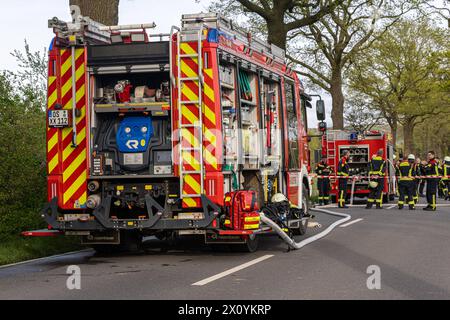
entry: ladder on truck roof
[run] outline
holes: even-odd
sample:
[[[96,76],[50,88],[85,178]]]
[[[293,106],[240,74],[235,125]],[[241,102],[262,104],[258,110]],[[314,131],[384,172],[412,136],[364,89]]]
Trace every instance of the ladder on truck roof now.
[[[331,158],[332,160],[332,164],[333,168],[337,173],[337,165],[338,165],[336,156],[340,157],[341,156],[336,154],[336,133],[332,131],[327,133],[326,139],[327,157],[328,164],[330,161]]]
[[[248,48],[256,52],[263,53],[267,56],[280,63],[285,64],[286,55],[284,50],[272,44],[252,36],[251,33],[235,24],[232,20],[228,19],[217,13],[210,12],[208,13],[186,14],[182,15],[182,20],[181,20],[183,28],[186,27],[205,26],[208,28],[212,28],[217,29],[228,34],[234,38],[246,44]]]
[[[202,206],[201,199],[204,192],[204,181],[205,177],[203,156],[203,103],[202,99],[203,91],[203,67],[202,54],[203,32],[205,28],[204,25],[189,28],[183,27],[177,36],[177,74],[178,108],[179,146],[179,155],[180,193],[184,208],[197,208]],[[191,67],[197,63],[197,68]]]

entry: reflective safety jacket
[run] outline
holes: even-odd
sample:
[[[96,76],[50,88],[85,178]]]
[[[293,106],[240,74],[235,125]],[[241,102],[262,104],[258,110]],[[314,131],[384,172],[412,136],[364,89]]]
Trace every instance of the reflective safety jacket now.
[[[429,161],[425,168],[425,175],[428,176],[438,176],[440,175],[439,171],[439,167],[437,161],[434,159],[433,159]]]
[[[413,181],[416,174],[415,166],[414,163],[411,163],[406,160],[400,163],[397,168],[397,174],[399,177],[399,181]]]
[[[319,162],[316,167],[315,172],[320,176],[329,176],[333,171],[332,167],[325,163],[321,162]]]
[[[344,156],[339,162],[338,166],[338,170],[337,175],[340,176],[349,176],[349,169],[350,169],[346,158]]]
[[[384,176],[385,174],[386,169],[385,162],[382,157],[378,156],[374,156],[371,160],[369,164],[369,175],[373,175]]]

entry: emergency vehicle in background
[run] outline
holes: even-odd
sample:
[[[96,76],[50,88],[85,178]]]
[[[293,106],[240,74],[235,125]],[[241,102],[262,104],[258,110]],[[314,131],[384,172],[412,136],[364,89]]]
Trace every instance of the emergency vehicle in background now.
[[[393,201],[396,193],[395,187],[396,185],[395,168],[393,164],[394,148],[388,134],[381,131],[368,131],[361,133],[353,131],[343,130],[325,130],[321,129],[325,132],[322,137],[322,156],[326,157],[328,165],[337,173],[337,167],[341,158],[346,151],[350,151],[350,157],[348,163],[350,168],[347,194],[347,198],[367,198],[369,194],[369,164],[372,157],[376,154],[379,149],[383,150],[383,158],[386,162],[386,178],[384,179],[383,196],[383,202]],[[337,202],[338,190],[338,179],[331,177],[331,189],[330,193],[333,202]],[[321,128],[325,128],[322,124]]]
[[[229,21],[214,13],[182,15],[182,28],[172,27],[170,34],[149,35],[146,31],[156,25],[104,26],[78,14],[74,6],[72,22],[67,23],[54,18],[48,22],[55,34],[49,53],[47,142],[48,168],[48,202],[42,215],[50,226],[48,231],[28,232],[29,237],[58,234],[81,235],[84,243],[92,245],[99,250],[106,250],[140,242],[142,237],[152,235],[162,239],[185,235],[203,235],[207,244],[232,244],[249,251],[257,250],[257,235],[271,230],[260,223],[259,211],[271,208],[272,216],[288,233],[305,234],[311,189],[306,109],[312,105],[298,77],[286,64],[284,51],[255,38]],[[273,195],[276,202],[287,202],[280,194],[286,195],[292,205],[280,206],[271,202]]]

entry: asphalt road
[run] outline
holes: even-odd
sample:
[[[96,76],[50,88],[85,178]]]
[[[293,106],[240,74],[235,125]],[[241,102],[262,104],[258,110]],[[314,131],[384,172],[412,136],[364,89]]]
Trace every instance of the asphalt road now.
[[[415,211],[404,210],[400,211],[387,204],[383,210],[365,210],[361,207],[346,209],[327,208],[336,211],[353,215],[346,227],[338,227],[329,235],[297,251],[286,252],[287,247],[275,236],[266,236],[261,239],[259,252],[251,254],[228,252],[217,253],[191,240],[186,245],[161,249],[162,244],[155,240],[147,240],[145,252],[132,255],[98,256],[90,250],[58,257],[54,257],[0,269],[0,299],[149,299],[153,300],[164,299],[198,300],[209,299],[389,299],[450,299],[450,201],[447,206],[439,208],[436,213],[425,212],[419,208]],[[68,276],[66,272],[69,265],[78,265],[81,270],[81,290],[67,290],[66,283]],[[380,289],[368,290],[368,266],[376,266],[380,272]],[[319,213],[316,220],[324,225],[321,229],[309,230],[306,237],[322,231],[338,218]],[[197,282],[219,274],[224,276],[202,286],[192,285]],[[226,275],[221,274],[236,267],[240,270],[231,271]],[[240,269],[242,265],[249,262],[250,266]],[[300,236],[297,241],[306,238]]]

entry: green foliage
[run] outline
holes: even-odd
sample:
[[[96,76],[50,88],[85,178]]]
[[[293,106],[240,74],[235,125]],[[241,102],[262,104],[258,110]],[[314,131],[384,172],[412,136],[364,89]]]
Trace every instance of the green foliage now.
[[[362,56],[355,60],[349,73],[350,83],[350,89],[355,96],[359,95],[370,102],[371,107],[379,111],[392,128],[398,123],[402,125],[405,142],[405,153],[424,150],[414,150],[414,130],[416,126],[432,119],[436,120],[445,118],[450,110],[450,95],[448,89],[449,68],[448,59],[445,58],[450,46],[448,30],[438,28],[434,26],[426,19],[418,19],[414,20],[404,20],[392,27],[367,49]]]
[[[45,226],[38,212],[45,202],[46,188],[46,156],[45,95],[46,78],[42,75],[47,63],[39,53],[32,53],[26,43],[24,54],[17,51],[13,54],[19,61],[19,69],[16,73],[10,72],[4,72],[0,76],[0,225],[0,240],[16,235],[25,229]]]
[[[15,238],[3,243],[0,247],[0,265],[4,265],[26,260],[32,259],[63,253],[80,249],[79,240],[77,237],[70,238],[64,237],[58,238],[30,238],[26,239],[22,238]]]

